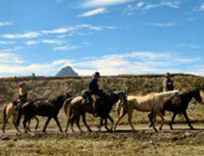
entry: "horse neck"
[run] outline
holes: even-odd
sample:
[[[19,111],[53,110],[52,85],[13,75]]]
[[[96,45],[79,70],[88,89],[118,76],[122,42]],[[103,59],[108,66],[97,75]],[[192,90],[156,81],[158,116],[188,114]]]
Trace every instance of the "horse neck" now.
[[[57,99],[53,101],[54,106],[55,104],[56,109],[61,109],[64,103],[65,99],[65,97],[58,97]]]
[[[184,94],[182,97],[187,104],[191,101],[194,96],[194,92],[192,90],[191,92]]]
[[[116,94],[112,94],[111,97],[111,106],[112,106],[116,103],[118,102],[119,98],[120,97]]]

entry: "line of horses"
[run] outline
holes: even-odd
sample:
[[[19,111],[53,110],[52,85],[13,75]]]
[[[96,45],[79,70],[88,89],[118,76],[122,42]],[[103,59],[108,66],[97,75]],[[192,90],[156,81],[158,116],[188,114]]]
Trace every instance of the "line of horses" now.
[[[169,124],[171,129],[173,129],[172,125],[177,114],[183,114],[190,128],[193,129],[193,127],[189,118],[186,111],[190,102],[194,98],[198,102],[202,104],[204,103],[204,93],[202,89],[194,89],[187,92],[180,92],[177,90],[170,91],[158,93],[151,93],[145,96],[139,96],[127,95],[127,91],[119,91],[111,92],[107,93],[105,97],[97,100],[97,114],[100,119],[100,122],[98,126],[99,131],[103,125],[107,131],[115,131],[117,127],[125,115],[128,115],[128,122],[134,132],[135,130],[132,122],[133,112],[135,110],[145,112],[149,112],[148,116],[150,123],[150,125],[157,133],[158,131],[155,125],[157,116],[161,117],[161,124],[159,129],[162,130],[163,125],[165,120],[164,116],[166,111],[172,112],[173,116],[171,121]],[[64,132],[59,121],[58,118],[59,111],[64,107],[64,112],[67,118],[67,123],[64,131],[66,134],[70,126],[72,131],[74,132],[74,123],[82,133],[83,131],[80,126],[80,121],[81,117],[85,126],[90,133],[92,130],[86,120],[86,114],[88,113],[93,114],[92,105],[86,104],[84,98],[80,96],[75,97],[70,95],[70,93],[65,93],[65,94],[58,96],[52,100],[48,100],[42,99],[31,100],[22,105],[21,109],[17,112],[15,106],[16,108],[17,100],[5,105],[3,109],[3,119],[2,130],[4,134],[5,132],[6,126],[10,117],[13,116],[13,123],[18,133],[21,133],[19,126],[21,122],[21,118],[23,117],[23,126],[25,133],[31,132],[30,125],[31,120],[34,119],[36,120],[36,124],[35,128],[37,129],[39,125],[39,121],[38,116],[46,117],[47,119],[43,128],[43,132],[46,132],[47,127],[51,119],[54,119],[58,127],[60,132]],[[118,117],[118,119],[115,124],[110,114],[114,105],[116,105]],[[111,122],[111,126],[108,126],[109,121]]]

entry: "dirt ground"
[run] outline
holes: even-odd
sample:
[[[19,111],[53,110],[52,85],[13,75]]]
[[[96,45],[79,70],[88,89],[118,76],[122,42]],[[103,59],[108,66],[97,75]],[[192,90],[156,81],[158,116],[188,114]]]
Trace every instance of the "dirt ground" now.
[[[199,156],[204,155],[204,128],[203,124],[194,124],[196,129],[197,130],[189,130],[187,126],[182,124],[183,125],[176,125],[173,131],[169,130],[168,126],[165,126],[164,130],[163,130],[156,134],[153,130],[147,128],[147,125],[136,125],[137,132],[132,132],[128,126],[123,126],[119,127],[117,131],[113,133],[109,133],[104,131],[98,132],[94,129],[97,132],[87,133],[89,132],[80,133],[76,131],[75,133],[61,134],[58,133],[57,129],[48,129],[47,134],[44,134],[39,131],[35,131],[32,135],[26,134],[19,136],[15,136],[15,130],[10,130],[5,134],[0,133],[0,155],[17,155],[21,156],[38,155],[46,155],[44,156],[53,155],[62,155],[79,156],[77,155],[87,156],[91,155],[92,156],[122,156],[126,155],[149,156],[149,155],[156,156]]]

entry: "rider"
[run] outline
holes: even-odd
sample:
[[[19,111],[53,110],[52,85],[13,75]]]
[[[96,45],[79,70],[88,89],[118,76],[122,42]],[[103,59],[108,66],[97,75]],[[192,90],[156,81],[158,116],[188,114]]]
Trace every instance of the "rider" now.
[[[17,85],[18,89],[18,103],[16,108],[19,109],[20,109],[20,108],[22,105],[23,104],[26,102],[27,102],[28,96],[27,88],[25,82],[22,82],[18,83],[18,87]]]
[[[89,87],[88,92],[85,92],[84,96],[86,100],[87,105],[88,104],[92,103],[92,106],[94,115],[96,115],[96,101],[97,97],[103,97],[103,91],[100,89],[99,84],[100,78],[100,74],[99,72],[95,72],[92,79],[89,84]]]
[[[165,80],[164,78],[163,85],[163,91],[169,91],[174,90],[174,83],[172,79],[171,80],[171,76],[170,73],[166,73]]]

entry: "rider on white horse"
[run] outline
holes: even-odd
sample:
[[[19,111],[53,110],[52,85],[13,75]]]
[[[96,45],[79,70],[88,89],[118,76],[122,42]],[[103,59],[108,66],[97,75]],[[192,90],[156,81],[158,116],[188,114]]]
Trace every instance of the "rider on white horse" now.
[[[99,98],[103,97],[104,93],[100,88],[99,85],[100,78],[100,74],[99,72],[95,72],[94,76],[93,74],[93,79],[91,80],[89,84],[89,87],[88,91],[86,91],[83,95],[83,96],[85,99],[87,104],[92,104],[93,112],[95,116],[96,114],[96,101],[97,97],[101,97]]]

